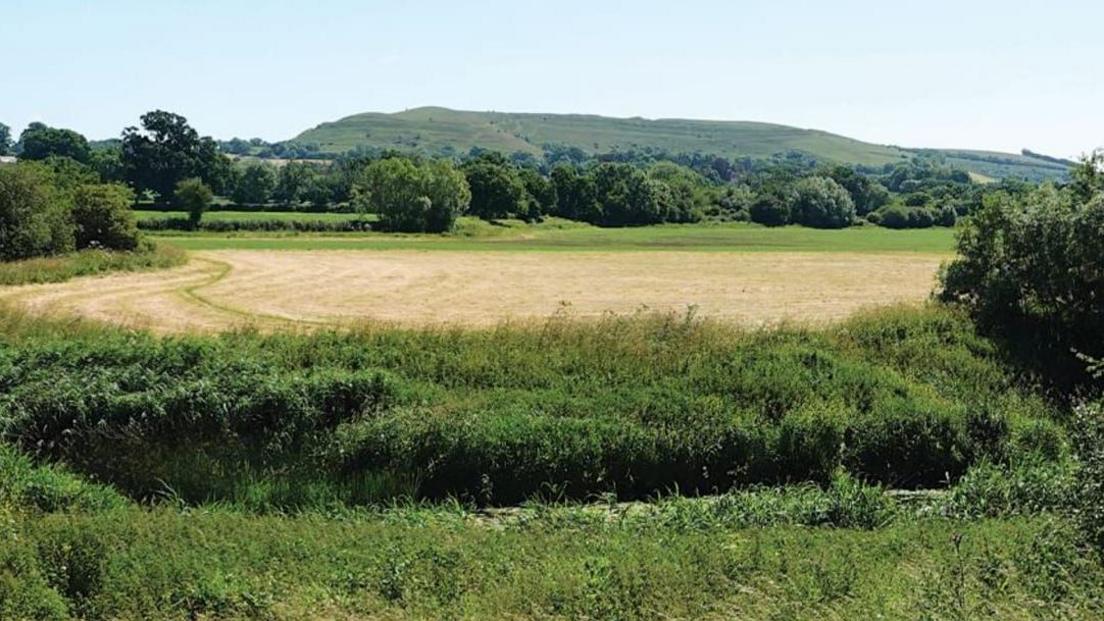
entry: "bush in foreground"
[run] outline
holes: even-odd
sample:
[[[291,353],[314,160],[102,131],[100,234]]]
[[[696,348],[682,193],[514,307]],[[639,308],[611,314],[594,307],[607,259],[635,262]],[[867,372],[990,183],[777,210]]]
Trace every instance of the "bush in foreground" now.
[[[605,492],[634,499],[669,490],[703,494],[749,484],[828,480],[841,465],[860,478],[897,487],[934,486],[956,479],[978,460],[1002,461],[1014,454],[1061,455],[1065,436],[1045,400],[1016,388],[1014,378],[1000,366],[994,346],[977,335],[964,316],[928,309],[885,311],[826,331],[786,330],[753,333],[678,317],[612,318],[592,325],[563,322],[480,331],[370,329],[338,334],[157,338],[107,328],[73,335],[37,327],[34,339],[9,334],[0,349],[0,432],[42,457],[59,459],[141,497],[170,487],[187,500],[236,496],[267,488],[269,479],[314,482],[319,492],[369,502],[400,492],[435,498],[453,495],[488,504],[511,503],[552,490],[574,499]]]

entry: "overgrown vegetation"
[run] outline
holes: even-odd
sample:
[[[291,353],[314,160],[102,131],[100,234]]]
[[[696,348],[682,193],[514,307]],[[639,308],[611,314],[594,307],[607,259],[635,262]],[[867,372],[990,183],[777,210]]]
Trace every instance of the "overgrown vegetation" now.
[[[187,260],[186,254],[176,247],[144,241],[134,252],[119,252],[97,249],[93,249],[55,256],[9,262],[0,262],[0,286],[63,282],[77,277],[101,274],[118,271],[137,271],[168,268],[183,265]]]
[[[0,423],[5,437],[43,459],[60,460],[143,498],[170,488],[189,501],[270,494],[273,506],[311,505],[314,495],[356,504],[405,493],[427,498],[455,496],[489,504],[513,503],[546,492],[579,499],[603,492],[634,499],[675,489],[691,494],[724,491],[735,485],[827,480],[837,468],[896,487],[937,486],[956,479],[973,463],[1034,453],[1055,460],[1066,451],[1060,415],[1003,371],[995,351],[962,316],[933,309],[885,311],[825,332],[791,329],[749,333],[686,317],[612,318],[595,325],[560,322],[476,332],[378,329],[339,334],[157,338],[106,328],[18,336],[16,315],[0,353]]]

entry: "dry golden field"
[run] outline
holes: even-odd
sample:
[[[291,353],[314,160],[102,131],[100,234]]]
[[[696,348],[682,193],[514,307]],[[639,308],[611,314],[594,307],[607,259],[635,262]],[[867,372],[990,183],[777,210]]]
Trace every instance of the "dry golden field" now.
[[[368,320],[409,325],[447,324],[484,326],[504,321],[543,319],[558,313],[581,318],[645,310],[682,312],[693,306],[697,314],[752,326],[788,321],[817,323],[842,318],[863,307],[922,300],[930,294],[941,259],[940,255],[911,253],[783,252],[762,253],[718,252],[545,252],[414,250],[354,251],[297,251],[221,250],[193,252],[188,265],[168,271],[120,274],[47,285],[33,285],[0,289],[0,298],[37,313],[92,318],[161,332],[212,331],[252,325],[262,329],[338,325]]]

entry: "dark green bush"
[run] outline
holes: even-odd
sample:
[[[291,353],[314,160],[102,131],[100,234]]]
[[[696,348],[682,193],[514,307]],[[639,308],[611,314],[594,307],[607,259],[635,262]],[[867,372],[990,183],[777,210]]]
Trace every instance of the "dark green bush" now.
[[[73,225],[70,216],[71,197],[57,189],[48,170],[42,166],[30,164],[0,167],[0,261],[8,261],[68,252],[74,249]]]
[[[135,250],[139,243],[139,234],[131,207],[133,203],[133,192],[125,186],[117,184],[82,185],[75,193],[72,214],[75,227],[75,240],[77,249],[98,248],[114,250]]]

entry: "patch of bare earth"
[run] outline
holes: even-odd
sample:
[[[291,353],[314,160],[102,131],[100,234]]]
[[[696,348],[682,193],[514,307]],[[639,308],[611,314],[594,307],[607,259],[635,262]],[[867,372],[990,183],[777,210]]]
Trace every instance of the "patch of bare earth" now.
[[[625,314],[643,310],[683,312],[693,305],[700,315],[758,326],[782,321],[821,322],[842,318],[864,307],[923,300],[931,290],[941,257],[915,254],[806,253],[395,251],[212,251],[195,253],[187,266],[171,270],[75,280],[67,283],[0,289],[0,300],[9,300],[39,313],[81,316],[164,332],[229,329],[251,323],[261,327],[336,325],[369,319],[411,325],[439,324],[486,325],[508,320],[529,320],[559,313],[584,318],[609,313]]]

